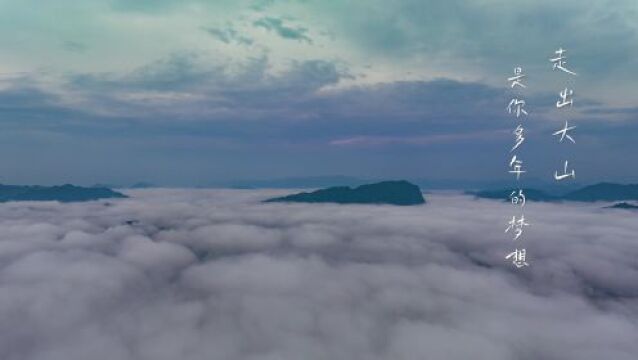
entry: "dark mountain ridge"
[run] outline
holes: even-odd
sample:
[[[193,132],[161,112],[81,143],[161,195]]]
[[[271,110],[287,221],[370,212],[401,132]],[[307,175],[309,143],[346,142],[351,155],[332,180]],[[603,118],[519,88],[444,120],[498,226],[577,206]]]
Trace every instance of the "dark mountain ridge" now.
[[[528,200],[537,201],[577,201],[584,202],[607,201],[615,201],[638,200],[638,184],[627,184],[627,185],[604,182],[588,186],[560,195],[550,194],[537,189],[522,189]],[[500,190],[491,190],[472,192],[466,192],[479,198],[498,199],[509,200],[510,195],[514,189],[504,189]]]
[[[404,205],[418,205],[426,202],[419,187],[404,180],[397,181],[387,181],[371,184],[361,185],[357,187],[353,188],[345,186],[332,187],[311,192],[304,192],[265,200],[265,202],[289,202],[322,203],[357,204],[381,204]]]
[[[50,201],[71,202],[86,201],[110,198],[126,198],[127,196],[121,193],[117,192],[105,187],[81,187],[68,184],[58,186],[20,185],[4,185],[0,184],[0,202],[17,201]]]

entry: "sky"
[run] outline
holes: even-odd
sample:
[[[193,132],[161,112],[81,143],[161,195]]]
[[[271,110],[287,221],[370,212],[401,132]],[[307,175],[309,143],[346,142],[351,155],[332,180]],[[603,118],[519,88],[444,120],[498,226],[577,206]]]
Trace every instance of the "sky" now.
[[[344,175],[365,178],[488,179],[506,179],[515,119],[504,110],[513,93],[506,80],[517,65],[528,75],[524,92],[529,116],[524,120],[528,138],[520,153],[531,177],[552,181],[552,175],[568,158],[581,182],[615,181],[638,182],[636,151],[638,104],[635,94],[638,77],[638,3],[632,0],[597,1],[501,0],[444,1],[404,0],[391,1],[275,0],[248,1],[148,0],[137,1],[111,0],[71,1],[0,0],[0,182],[19,184],[128,184],[140,181],[176,186],[205,186],[233,180],[332,175]],[[565,120],[577,126],[574,145],[559,144],[551,134],[562,127]],[[553,71],[549,60],[560,47],[566,49],[567,64],[578,76]],[[554,107],[559,91],[568,86],[574,90],[574,106],[564,113]]]
[[[287,191],[255,190],[150,189],[127,192],[132,198],[79,203],[13,202],[0,206],[0,357],[5,360],[31,359],[36,360],[175,360],[287,360],[299,359],[370,360],[465,359],[506,360],[552,359],[559,360],[633,360],[638,350],[638,294],[635,234],[638,228],[632,212],[601,208],[605,204],[527,203],[525,215],[532,225],[525,231],[528,267],[517,270],[503,257],[519,244],[504,237],[503,229],[512,204],[455,195],[427,195],[428,205],[412,206],[260,203],[264,199]]]

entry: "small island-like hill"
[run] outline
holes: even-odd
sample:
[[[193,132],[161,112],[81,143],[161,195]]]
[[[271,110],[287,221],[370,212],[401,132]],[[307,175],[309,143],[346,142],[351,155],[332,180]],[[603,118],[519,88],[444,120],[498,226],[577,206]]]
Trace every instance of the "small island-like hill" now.
[[[76,202],[87,201],[111,198],[128,198],[123,194],[105,187],[81,187],[68,184],[57,186],[23,185],[4,185],[0,184],[0,202],[19,201],[45,201]]]
[[[400,205],[404,206],[409,205],[420,205],[426,202],[419,187],[407,181],[401,180],[396,181],[385,181],[377,183],[363,185],[353,188],[345,186],[332,187],[318,190],[311,192],[304,192],[265,200],[265,202],[287,202],[320,203],[357,204],[381,204]]]

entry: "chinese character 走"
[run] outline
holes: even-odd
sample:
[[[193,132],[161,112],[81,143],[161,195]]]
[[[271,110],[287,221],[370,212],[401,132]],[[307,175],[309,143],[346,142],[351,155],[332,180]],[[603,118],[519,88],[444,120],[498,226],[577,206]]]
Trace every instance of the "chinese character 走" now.
[[[558,56],[554,58],[550,58],[549,61],[553,63],[553,70],[560,70],[573,75],[577,75],[576,73],[566,68],[566,56],[562,55],[567,51],[559,47],[559,49],[554,53]]]
[[[524,267],[525,266],[529,266],[529,265],[526,261],[526,249],[514,249],[516,250],[506,256],[505,259],[512,259],[512,264],[513,264],[518,268]]]

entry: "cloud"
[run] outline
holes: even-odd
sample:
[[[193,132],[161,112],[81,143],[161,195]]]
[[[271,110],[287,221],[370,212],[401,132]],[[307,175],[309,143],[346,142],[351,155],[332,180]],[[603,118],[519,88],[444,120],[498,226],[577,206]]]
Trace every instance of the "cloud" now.
[[[341,139],[337,139],[330,141],[330,145],[343,146],[384,146],[397,144],[416,145],[422,146],[439,143],[462,143],[469,140],[472,141],[482,140],[487,141],[494,140],[509,134],[507,131],[493,131],[489,132],[483,132],[452,134],[445,134],[426,136],[360,136]]]
[[[138,68],[126,74],[97,73],[77,74],[70,76],[68,86],[77,93],[83,94],[98,109],[119,109],[119,113],[144,119],[144,114],[153,113],[155,118],[166,117],[172,113],[186,111],[191,119],[204,118],[212,120],[220,118],[251,116],[268,116],[270,111],[284,111],[288,105],[313,96],[321,88],[338,83],[341,79],[350,76],[347,71],[334,62],[319,60],[292,62],[288,68],[276,74],[269,70],[270,63],[267,57],[255,57],[241,63],[210,63],[210,58],[199,53],[178,53]]]
[[[210,28],[204,28],[204,30],[214,37],[220,41],[227,44],[234,43],[242,45],[252,45],[254,41],[250,38],[239,34],[236,30],[232,28],[223,29],[208,27]]]
[[[6,164],[5,182],[42,182],[35,169],[49,169],[49,183],[86,181],[88,185],[99,182],[132,183],[153,173],[158,177],[149,180],[159,184],[203,185],[214,179],[227,182],[241,177],[270,178],[275,169],[262,167],[260,155],[269,158],[277,169],[277,176],[299,176],[310,158],[315,165],[309,175],[341,174],[364,177],[378,177],[391,171],[396,176],[412,178],[433,177],[431,170],[449,163],[449,169],[436,171],[444,178],[458,178],[471,174],[477,178],[492,178],[503,170],[503,153],[512,147],[513,118],[504,111],[510,95],[507,89],[479,83],[440,79],[342,87],[341,83],[355,76],[349,67],[337,61],[311,60],[291,63],[284,69],[274,70],[268,56],[253,58],[245,62],[218,62],[200,53],[180,52],[125,73],[77,73],[53,80],[49,74],[27,75],[3,82],[0,91],[1,151],[20,155]],[[550,177],[563,159],[556,159],[557,153],[569,155],[570,163],[580,166],[579,176],[586,181],[634,181],[631,167],[626,166],[625,152],[636,147],[634,139],[637,130],[632,107],[619,110],[582,99],[583,111],[574,111],[568,122],[578,126],[575,151],[565,154],[551,135],[564,123],[552,108],[557,94],[539,93],[527,97],[531,113],[524,125],[528,136],[527,163],[537,167],[532,172]],[[165,165],[168,156],[181,171],[168,171]],[[207,165],[212,161],[218,164],[214,169]]]
[[[509,204],[454,195],[430,195],[428,205],[416,207],[264,204],[258,201],[281,191],[179,190],[138,190],[130,200],[73,204],[39,203],[8,203],[0,205],[0,356],[4,359],[203,359],[453,359],[632,359],[638,350],[634,337],[638,312],[635,258],[638,252],[633,236],[638,229],[632,214],[600,209],[602,204],[527,204],[525,213],[531,225],[523,237],[531,267],[516,272],[503,256],[519,244],[507,239],[503,221],[512,210]]]
[[[364,2],[288,1],[254,1],[248,2],[187,0],[136,1],[133,5],[125,1],[95,1],[88,5],[66,0],[47,7],[43,14],[53,13],[66,21],[51,25],[47,16],[34,16],[30,10],[37,2],[27,0],[4,5],[0,17],[1,34],[7,34],[5,52],[12,54],[3,58],[3,69],[34,72],[41,68],[54,69],[60,73],[76,71],[80,68],[89,72],[127,71],[131,68],[174,52],[199,50],[216,55],[220,48],[237,62],[254,55],[254,48],[268,52],[280,67],[291,59],[302,62],[313,58],[346,62],[359,73],[365,73],[369,82],[409,80],[426,80],[443,77],[500,84],[515,64],[523,66],[534,80],[531,89],[554,89],[548,58],[559,45],[568,49],[569,61],[580,74],[578,92],[598,96],[612,103],[617,100],[631,107],[631,91],[635,86],[634,79],[625,75],[636,68],[635,44],[638,34],[634,21],[638,8],[633,0],[602,1],[584,7],[577,1],[519,1],[514,8],[499,0],[479,1],[458,0],[446,1],[400,0],[390,5],[378,0]],[[87,44],[91,48],[80,56],[65,46],[59,47],[60,39],[70,39],[77,44]],[[30,40],[25,42],[9,34],[22,33]],[[214,26],[210,24],[232,24],[232,27]],[[206,41],[211,35],[221,41]],[[253,40],[254,46],[243,45]]]
[[[269,31],[273,31],[283,38],[288,39],[302,41],[312,44],[312,40],[306,35],[308,29],[301,27],[292,27],[284,25],[283,19],[276,18],[270,17],[265,17],[257,20],[253,23],[254,26],[263,28]]]

